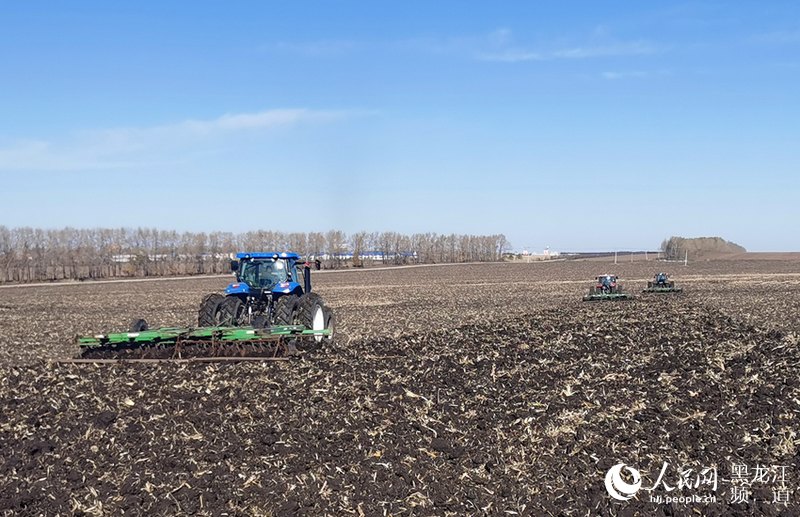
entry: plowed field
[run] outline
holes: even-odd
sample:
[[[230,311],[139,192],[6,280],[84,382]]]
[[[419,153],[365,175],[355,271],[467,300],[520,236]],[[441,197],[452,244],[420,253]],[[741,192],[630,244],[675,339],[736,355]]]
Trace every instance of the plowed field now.
[[[133,317],[143,317],[156,326],[192,325],[202,293],[224,288],[227,278],[0,288],[0,514],[178,515],[686,515],[786,515],[800,512],[798,444],[800,401],[800,263],[775,261],[728,261],[669,266],[674,280],[686,290],[682,295],[640,295],[646,280],[663,265],[639,262],[616,265],[593,262],[465,265],[325,273],[315,276],[315,288],[336,312],[340,334],[334,344],[282,363],[69,365],[49,362],[74,355],[74,334],[124,329]],[[586,303],[580,301],[592,278],[600,273],[617,273],[637,298],[628,302]],[[604,482],[608,469],[621,463],[639,471],[642,487],[627,501],[612,500]],[[703,501],[664,502],[659,497],[696,497]]]

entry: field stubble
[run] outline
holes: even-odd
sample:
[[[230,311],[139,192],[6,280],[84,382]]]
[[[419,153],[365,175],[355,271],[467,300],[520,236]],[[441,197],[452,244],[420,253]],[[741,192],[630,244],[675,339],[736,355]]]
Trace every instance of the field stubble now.
[[[722,476],[732,463],[788,466],[790,506],[762,502],[730,503],[727,485],[720,485],[717,502],[695,508],[707,515],[781,514],[794,507],[798,481],[797,436],[800,389],[797,315],[800,285],[793,263],[717,262],[671,267],[674,280],[688,290],[685,295],[642,298],[629,302],[590,304],[579,301],[591,278],[600,273],[618,272],[635,293],[658,267],[652,264],[563,263],[520,265],[491,264],[319,274],[315,286],[337,313],[341,337],[335,345],[283,364],[82,366],[49,364],[41,360],[72,356],[74,334],[125,327],[136,316],[158,325],[191,325],[202,293],[223,287],[225,279],[13,288],[0,291],[0,413],[0,511],[25,513],[152,514],[331,514],[455,515],[480,513],[641,515],[687,513],[687,506],[650,503],[644,495],[624,503],[612,502],[603,485],[604,473],[617,462],[633,465],[652,481],[662,464],[718,467]],[[765,486],[754,497],[772,499]]]

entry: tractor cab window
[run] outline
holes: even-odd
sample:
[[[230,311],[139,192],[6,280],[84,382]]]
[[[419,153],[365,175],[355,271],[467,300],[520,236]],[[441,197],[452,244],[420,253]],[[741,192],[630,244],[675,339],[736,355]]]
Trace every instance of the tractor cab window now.
[[[291,270],[289,266],[289,262],[285,260],[275,260],[273,267],[274,273],[273,273],[276,283],[289,281],[291,276]]]
[[[281,261],[266,260],[268,261],[248,261],[243,264],[240,275],[240,280],[253,288],[260,289],[270,289],[280,282],[284,282],[287,277],[285,264]]]

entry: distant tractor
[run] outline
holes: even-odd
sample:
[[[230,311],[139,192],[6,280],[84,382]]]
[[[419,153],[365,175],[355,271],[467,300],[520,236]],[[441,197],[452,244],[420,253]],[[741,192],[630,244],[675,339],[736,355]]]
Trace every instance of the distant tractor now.
[[[630,299],[631,297],[628,293],[624,292],[623,286],[616,275],[605,274],[596,277],[596,283],[590,287],[589,294],[583,297],[583,301],[613,301]]]
[[[674,282],[669,279],[669,275],[663,272],[655,273],[653,280],[648,282],[647,287],[642,291],[645,293],[661,293],[682,292],[682,288],[675,286]]]
[[[312,330],[332,329],[327,337],[332,339],[333,316],[329,308],[324,305],[320,296],[312,292],[311,279],[311,269],[308,263],[302,262],[299,255],[295,253],[248,252],[236,254],[230,269],[236,274],[236,281],[228,285],[224,294],[210,293],[203,298],[198,311],[198,327],[226,327],[249,326],[260,328],[289,325],[301,325]],[[321,334],[314,339],[323,339]]]

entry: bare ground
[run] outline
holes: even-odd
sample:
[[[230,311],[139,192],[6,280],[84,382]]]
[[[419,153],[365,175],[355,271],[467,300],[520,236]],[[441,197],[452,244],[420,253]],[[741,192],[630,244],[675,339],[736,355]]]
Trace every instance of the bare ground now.
[[[605,272],[618,273],[634,292],[663,264],[576,262],[472,265],[319,274],[316,288],[336,311],[342,333],[336,344],[285,364],[76,366],[43,361],[72,356],[74,334],[124,327],[136,316],[158,325],[192,325],[201,294],[224,287],[225,279],[195,279],[147,283],[22,287],[0,290],[0,445],[0,513],[42,514],[379,515],[513,514],[534,515],[674,515],[698,511],[707,515],[791,514],[797,509],[799,380],[800,280],[798,262],[742,260],[669,266],[674,279],[687,290],[685,295],[642,298],[626,303],[586,304],[579,301],[591,278]],[[608,468],[620,462],[636,467],[651,485],[665,461],[672,467],[717,468],[720,478],[716,492],[705,486],[684,492],[716,496],[717,502],[691,505],[652,503],[644,491],[628,502],[612,501],[602,482]],[[731,464],[786,465],[789,504],[772,504],[774,483],[755,483],[749,503],[732,503]]]

